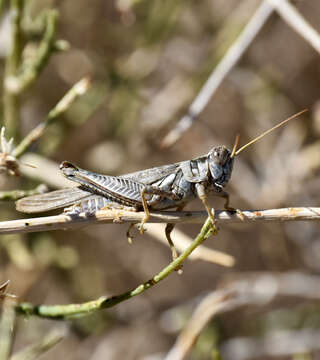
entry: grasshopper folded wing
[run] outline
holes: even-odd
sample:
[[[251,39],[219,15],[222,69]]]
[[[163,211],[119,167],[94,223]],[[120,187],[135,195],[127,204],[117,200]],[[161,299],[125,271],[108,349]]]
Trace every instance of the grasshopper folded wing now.
[[[21,199],[16,202],[16,209],[21,212],[28,213],[34,213],[47,211],[64,207],[68,206],[92,196],[92,192],[86,191],[79,187],[75,187],[73,188],[69,188],[58,190],[43,194],[35,195],[27,197]]]

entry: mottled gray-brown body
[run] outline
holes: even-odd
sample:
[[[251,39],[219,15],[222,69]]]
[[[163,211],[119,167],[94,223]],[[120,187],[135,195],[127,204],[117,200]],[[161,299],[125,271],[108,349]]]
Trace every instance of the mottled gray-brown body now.
[[[44,194],[32,196],[18,200],[16,204],[19,211],[30,213],[41,212],[69,206],[67,212],[79,213],[83,212],[92,213],[109,205],[123,205],[138,210],[143,208],[142,191],[149,209],[160,210],[182,207],[195,198],[200,197],[209,192],[221,196],[226,197],[223,187],[227,184],[232,172],[233,160],[230,156],[231,152],[223,146],[219,146],[212,149],[209,154],[195,159],[148,169],[120,176],[112,176],[99,174],[81,169],[68,162],[63,162],[60,166],[62,173],[70,180],[80,183],[80,187],[59,190]]]
[[[149,219],[149,209],[162,210],[174,208],[181,209],[194,198],[199,197],[205,205],[209,215],[214,223],[214,214],[208,205],[206,194],[211,193],[226,198],[226,209],[233,210],[228,204],[228,194],[222,190],[230,178],[233,166],[233,158],[229,149],[223,146],[216,146],[208,154],[195,159],[148,169],[120,176],[111,176],[94,173],[77,167],[66,161],[61,163],[60,168],[62,172],[68,179],[80,183],[79,187],[54,191],[50,193],[32,196],[18,200],[16,204],[17,210],[28,213],[41,212],[64,207],[66,213],[72,215],[82,213],[93,215],[98,210],[106,208],[118,208],[124,206],[136,211],[141,209],[145,210],[145,217],[141,224],[140,228],[143,233],[143,224]],[[173,247],[170,235],[173,228],[173,224],[168,224],[166,232],[169,243]]]

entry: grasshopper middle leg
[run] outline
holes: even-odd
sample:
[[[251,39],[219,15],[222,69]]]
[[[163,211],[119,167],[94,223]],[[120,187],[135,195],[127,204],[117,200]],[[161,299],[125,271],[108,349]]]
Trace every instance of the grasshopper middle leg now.
[[[141,198],[144,211],[145,214],[139,226],[140,228],[140,233],[142,234],[144,233],[144,229],[143,225],[149,220],[150,216],[149,208],[148,207],[148,200],[146,199],[146,195],[159,195],[163,197],[170,198],[174,200],[177,200],[181,199],[175,194],[161,189],[158,189],[152,186],[145,186],[141,192]]]

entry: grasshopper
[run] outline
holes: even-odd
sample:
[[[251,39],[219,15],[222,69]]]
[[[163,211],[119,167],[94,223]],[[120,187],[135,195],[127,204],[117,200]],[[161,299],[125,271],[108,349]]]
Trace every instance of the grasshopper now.
[[[303,110],[264,132],[237,150],[238,140],[237,136],[232,152],[224,146],[213,147],[207,154],[194,159],[144,170],[120,176],[102,175],[81,169],[67,161],[61,162],[60,169],[65,177],[80,184],[78,187],[59,190],[44,194],[31,196],[16,201],[16,207],[18,211],[29,213],[41,212],[64,207],[64,212],[70,215],[78,215],[82,213],[93,215],[98,210],[109,208],[127,208],[134,211],[143,210],[145,215],[140,225],[140,233],[144,232],[144,225],[149,219],[149,209],[156,210],[176,209],[180,211],[191,201],[196,198],[200,199],[205,207],[213,225],[215,225],[214,212],[207,200],[207,195],[212,194],[225,199],[224,208],[228,211],[236,212],[243,218],[241,211],[229,206],[229,195],[224,189],[230,178],[232,173],[234,158],[245,149],[272,131],[307,111]],[[172,251],[173,258],[178,257],[170,235],[175,225],[170,223],[166,227],[165,233]]]

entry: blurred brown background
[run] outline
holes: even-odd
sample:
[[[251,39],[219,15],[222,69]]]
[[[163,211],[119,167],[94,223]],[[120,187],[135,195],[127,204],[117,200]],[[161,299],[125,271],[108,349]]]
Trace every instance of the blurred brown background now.
[[[48,7],[56,7],[60,15],[58,37],[71,43],[68,51],[54,55],[34,86],[24,95],[21,110],[20,134],[21,138],[39,123],[73,84],[88,74],[92,79],[92,88],[71,107],[65,115],[48,128],[44,136],[29,150],[57,163],[68,159],[85,169],[114,175],[193,158],[205,153],[217,143],[232,147],[235,136],[239,132],[241,145],[261,132],[303,108],[310,109],[307,114],[243,152],[235,164],[231,181],[227,188],[231,195],[232,205],[240,209],[269,208],[292,206],[315,206],[319,205],[320,167],[320,59],[319,54],[274,12],[241,60],[228,75],[192,127],[171,148],[161,148],[160,143],[183,115],[205,81],[258,7],[259,1],[213,0],[197,1],[89,0],[66,1],[34,0],[28,2],[27,12],[32,19]],[[234,268],[226,268],[203,261],[186,261],[182,277],[175,273],[149,291],[115,307],[69,323],[71,330],[62,342],[41,358],[48,360],[59,358],[74,359],[164,359],[198,302],[208,293],[215,290],[227,281],[235,281],[252,273],[260,274],[298,271],[317,276],[320,266],[319,224],[314,222],[273,223],[222,225],[219,235],[207,241],[206,246],[227,252],[237,258]],[[132,247],[126,241],[126,225],[98,225],[75,231],[60,231],[19,236],[1,236],[0,280],[11,279],[11,292],[30,302],[48,304],[85,302],[103,295],[115,295],[133,288],[150,278],[170,261],[170,250],[148,235],[140,236],[137,232]],[[245,337],[257,340],[281,330],[298,331],[311,327],[317,335],[320,327],[320,309],[318,301],[304,298],[303,292],[300,297],[281,297],[266,306],[249,306],[236,309],[210,322],[193,348],[190,359],[219,359],[216,349],[224,349],[221,356],[227,359],[242,359],[240,352],[230,355],[233,340]],[[20,317],[17,327],[14,351],[36,341],[51,328],[63,324],[34,317],[27,319]],[[29,176],[14,178],[3,175],[0,179],[2,189],[30,189],[38,185],[37,169],[28,169]],[[316,0],[294,2],[298,10],[316,30],[320,31],[320,2]],[[297,355],[261,353],[247,358],[270,359],[320,359],[319,347],[309,345],[310,349]],[[22,217],[14,209],[13,202],[1,202],[1,219],[6,220]],[[2,66],[7,50],[4,40],[11,34],[5,24],[8,20],[4,12],[0,33],[2,45],[1,58]],[[179,229],[194,238],[200,229],[199,225],[178,225]],[[187,209],[202,209],[200,202],[193,202]],[[220,209],[223,203],[215,198],[210,203]]]

